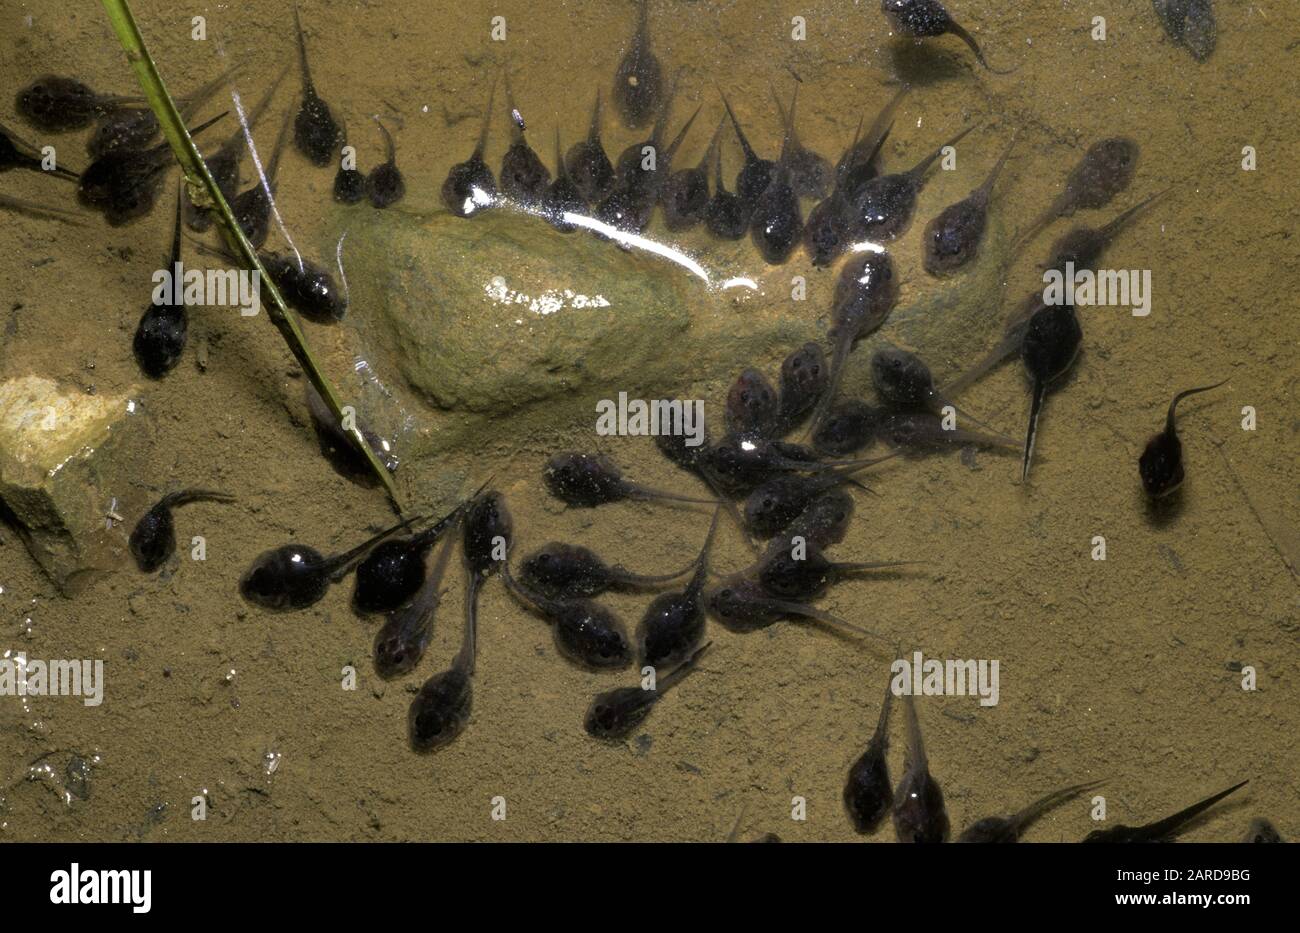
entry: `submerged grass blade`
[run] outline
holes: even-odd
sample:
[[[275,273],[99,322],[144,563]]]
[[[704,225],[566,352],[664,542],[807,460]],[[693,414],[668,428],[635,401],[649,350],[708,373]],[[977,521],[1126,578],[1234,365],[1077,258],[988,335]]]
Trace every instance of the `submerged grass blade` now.
[[[264,308],[308,378],[338,422],[350,433],[395,506],[401,508],[392,476],[350,419],[345,419],[338,395],[310,352],[296,318],[289,311],[275,284],[262,266],[254,248],[245,236],[192,139],[146,47],[127,0],[101,0],[109,19],[169,144],[186,177],[187,184],[197,203],[211,204],[230,248],[248,270],[256,270],[260,276]]]

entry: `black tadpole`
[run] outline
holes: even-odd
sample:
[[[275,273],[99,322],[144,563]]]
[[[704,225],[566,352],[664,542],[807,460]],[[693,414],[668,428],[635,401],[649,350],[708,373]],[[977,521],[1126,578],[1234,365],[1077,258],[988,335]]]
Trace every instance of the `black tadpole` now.
[[[40,130],[50,132],[65,132],[88,127],[96,118],[117,112],[126,108],[147,106],[146,98],[100,94],[81,82],[67,77],[47,74],[39,77],[18,92],[15,99],[15,109],[26,122]]]
[[[78,199],[83,205],[102,212],[111,226],[121,226],[150,212],[155,204],[163,173],[175,163],[169,143],[165,142],[145,150],[120,149],[112,150],[92,162],[81,174],[78,185]],[[228,115],[223,113],[190,130],[190,135],[194,137]]]
[[[175,553],[176,547],[175,531],[172,510],[190,503],[204,501],[227,503],[234,501],[234,497],[224,493],[198,489],[190,489],[166,495],[145,513],[133,529],[129,539],[129,548],[140,572],[151,573],[158,569]]]
[[[511,125],[511,143],[503,157],[499,174],[500,194],[526,208],[537,208],[544,198],[551,179],[550,172],[526,140],[526,122],[515,104],[508,71],[504,71],[504,78],[508,109]]]
[[[1064,788],[1045,795],[1018,812],[1006,817],[998,816],[985,818],[977,821],[963,831],[956,841],[960,843],[1017,843],[1026,829],[1046,813],[1087,791],[1100,786],[1105,781],[1093,781]]]
[[[497,197],[497,185],[491,170],[484,159],[497,81],[494,77],[483,114],[479,138],[473,151],[467,159],[452,166],[441,188],[442,201],[455,216],[467,218],[493,206]]]
[[[708,578],[709,554],[715,537],[722,509],[715,511],[707,537],[694,564],[695,571],[684,590],[661,594],[653,600],[647,608],[636,630],[636,639],[641,664],[655,666],[675,663],[687,657],[701,641],[705,631],[705,617],[703,601],[703,590]]]
[[[709,642],[701,646],[673,669],[657,680],[653,688],[647,690],[641,686],[617,688],[600,694],[594,698],[584,718],[584,730],[594,738],[610,742],[621,742],[646,719],[657,703],[668,690],[696,669],[699,660],[713,643]]]
[[[171,301],[179,292],[179,282],[173,282],[173,294],[161,302],[151,302],[139,321],[133,340],[133,355],[142,370],[149,378],[160,379],[175,367],[184,353],[188,332],[188,314],[184,301]],[[168,267],[169,275],[175,276],[181,259],[181,229],[183,206],[183,194],[178,190],[174,231]]]
[[[408,673],[417,666],[431,638],[436,611],[441,603],[443,579],[455,541],[454,537],[449,537],[440,549],[434,567],[418,588],[409,604],[393,610],[384,624],[376,634],[373,649],[373,662],[377,674],[386,680]]]
[[[374,167],[366,178],[366,190],[372,206],[379,209],[387,208],[401,200],[404,196],[406,188],[403,176],[396,163],[395,144],[391,133],[376,115],[375,120],[385,141],[386,160]]]
[[[0,209],[43,219],[58,221],[73,226],[84,226],[78,214],[73,211],[41,204],[23,199],[13,198],[6,195],[0,195]]]
[[[721,94],[726,111],[744,153],[745,161],[736,178],[735,185],[737,194],[751,216],[759,198],[767,189],[776,170],[776,162],[759,157],[746,137],[726,96]]]
[[[908,739],[903,775],[896,788],[893,815],[893,820],[898,841],[906,843],[941,843],[947,841],[950,825],[942,791],[938,783],[930,773],[913,695],[910,691],[905,694]]]
[[[601,141],[601,131],[603,110],[601,92],[597,90],[587,137],[571,146],[564,159],[565,166],[584,201],[589,205],[595,205],[610,192],[614,183],[614,169]]]
[[[947,207],[926,225],[923,237],[923,265],[927,272],[936,276],[952,273],[970,264],[977,256],[983,239],[992,189],[1015,143],[1014,136],[982,184],[964,199]]]
[[[547,463],[543,473],[546,486],[554,497],[571,506],[588,508],[623,500],[657,500],[703,504],[716,504],[716,500],[694,498],[651,488],[626,480],[617,466],[604,455],[567,452],[554,455]]]
[[[988,63],[979,45],[971,34],[954,20],[939,0],[882,0],[881,8],[895,28],[903,35],[916,40],[950,34],[959,38],[971,49],[980,65],[996,74],[1009,74],[1010,70],[1005,71],[992,68]]]
[[[850,765],[843,793],[845,810],[855,831],[860,834],[874,833],[893,805],[893,791],[890,779],[887,758],[888,744],[888,721],[893,699],[892,678],[887,686],[876,726],[863,753]]]
[[[264,552],[255,558],[239,583],[240,594],[248,603],[273,611],[295,611],[311,607],[323,597],[331,584],[338,581],[380,541],[418,521],[418,517],[400,522],[380,532],[348,551],[328,557],[306,545],[291,543]]]
[[[546,192],[541,205],[542,214],[555,229],[563,233],[571,232],[577,228],[571,218],[586,214],[586,203],[568,169],[564,159],[559,128],[557,125],[555,134],[556,174]]]
[[[473,595],[475,585],[472,578],[467,583],[468,590],[462,645],[449,668],[430,677],[421,687],[408,710],[408,737],[413,750],[420,753],[429,753],[445,747],[455,740],[467,725],[472,706],[472,678],[475,669],[477,645],[477,617]]]
[[[1121,824],[1112,827],[1091,831],[1081,842],[1088,843],[1155,843],[1172,841],[1190,821],[1220,801],[1247,784],[1248,779],[1208,797],[1166,818],[1138,827],[1133,827]]]
[[[632,663],[632,651],[622,623],[610,610],[593,601],[585,599],[552,599],[525,586],[514,579],[506,562],[501,565],[502,577],[508,589],[518,598],[538,612],[552,627],[554,640],[559,653],[573,664],[589,670],[605,670],[623,668]]]
[[[648,25],[648,0],[639,0],[638,19],[630,44],[616,70],[613,91],[614,100],[624,124],[630,129],[639,129],[649,124],[661,106],[663,85],[662,66],[651,48]]]
[[[409,602],[426,580],[426,556],[436,542],[459,524],[469,501],[457,505],[431,526],[410,537],[383,541],[375,546],[357,566],[353,597],[353,608],[362,613],[391,611]]]
[[[1041,409],[1050,385],[1066,373],[1076,360],[1082,339],[1082,331],[1073,307],[1065,304],[1043,306],[1029,319],[1022,346],[1022,359],[1031,380],[1032,398],[1022,464],[1022,482],[1026,481],[1029,473]]]
[[[319,95],[314,84],[308,63],[305,37],[298,9],[295,4],[294,16],[302,83],[302,100],[294,118],[294,142],[299,151],[316,167],[325,167],[329,165],[343,140],[343,131],[334,117],[329,106]]]
[[[1217,388],[1225,384],[1226,380],[1214,384],[1186,390],[1175,395],[1169,406],[1164,429],[1149,440],[1139,459],[1139,473],[1145,491],[1150,498],[1157,499],[1170,495],[1180,487],[1185,477],[1182,453],[1182,444],[1176,431],[1175,414],[1178,403],[1188,396]]]
[[[552,541],[522,559],[518,578],[524,585],[551,598],[559,599],[590,598],[613,589],[654,589],[679,579],[694,568],[694,562],[671,573],[652,575],[635,573],[618,566],[610,566],[589,549],[581,546]]]

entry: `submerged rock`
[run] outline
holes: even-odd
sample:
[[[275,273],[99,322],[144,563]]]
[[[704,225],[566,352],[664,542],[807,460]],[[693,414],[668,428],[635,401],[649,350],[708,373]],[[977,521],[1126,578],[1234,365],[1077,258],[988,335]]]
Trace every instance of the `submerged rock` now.
[[[370,291],[361,303],[376,326],[367,336],[390,351],[406,381],[436,408],[500,417],[558,396],[621,390],[633,394],[673,392],[708,371],[720,340],[734,341],[727,354],[755,353],[813,328],[816,315],[791,316],[786,274],[772,278],[755,255],[747,259],[752,285],[721,286],[727,276],[710,269],[727,267],[729,257],[680,256],[676,261],[641,250],[626,250],[587,231],[561,235],[541,218],[498,210],[467,221],[448,215],[386,215],[348,237],[348,272],[355,291]],[[786,314],[779,317],[760,313],[778,283]]]
[[[64,592],[73,592],[95,572],[108,570],[120,563],[120,546],[114,547],[104,518],[112,497],[106,491],[129,458],[122,453],[132,429],[134,407],[127,397],[88,395],[37,376],[23,376],[0,384],[0,505],[6,519],[15,525],[37,562]]]

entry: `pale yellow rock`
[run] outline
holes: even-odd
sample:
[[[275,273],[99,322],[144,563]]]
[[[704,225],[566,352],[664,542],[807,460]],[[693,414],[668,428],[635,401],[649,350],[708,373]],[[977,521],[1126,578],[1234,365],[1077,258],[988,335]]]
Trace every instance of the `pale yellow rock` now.
[[[115,456],[138,418],[130,398],[90,395],[37,376],[22,376],[0,384],[0,498],[11,522],[18,528],[35,559],[64,591],[75,590],[88,576],[111,568],[120,562],[120,546],[115,546],[105,520],[111,498],[109,490],[122,466]]]

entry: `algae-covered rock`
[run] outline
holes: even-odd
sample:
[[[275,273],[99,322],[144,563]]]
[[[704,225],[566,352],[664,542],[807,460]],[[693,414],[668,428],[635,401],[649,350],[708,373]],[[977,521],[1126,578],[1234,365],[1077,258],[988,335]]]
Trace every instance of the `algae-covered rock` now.
[[[0,384],[0,497],[8,517],[18,528],[35,559],[64,591],[75,589],[81,578],[98,570],[108,569],[116,562],[105,533],[105,513],[109,501],[105,491],[107,472],[119,470],[115,459],[133,420],[132,405],[127,398],[91,395],[63,388],[49,379],[26,375]]]
[[[682,253],[673,258],[639,249],[625,250],[584,230],[562,235],[539,218],[498,210],[465,221],[445,213],[426,216],[385,212],[362,219],[365,228],[350,232],[347,260],[355,301],[373,324],[366,337],[388,347],[407,382],[437,408],[499,416],[560,395],[581,395],[586,389],[613,387],[634,394],[671,392],[718,358],[718,341],[728,341],[727,359],[809,333],[816,314],[762,313],[789,275],[765,270],[747,243],[729,245],[755,275],[733,274],[728,256],[695,257]]]

